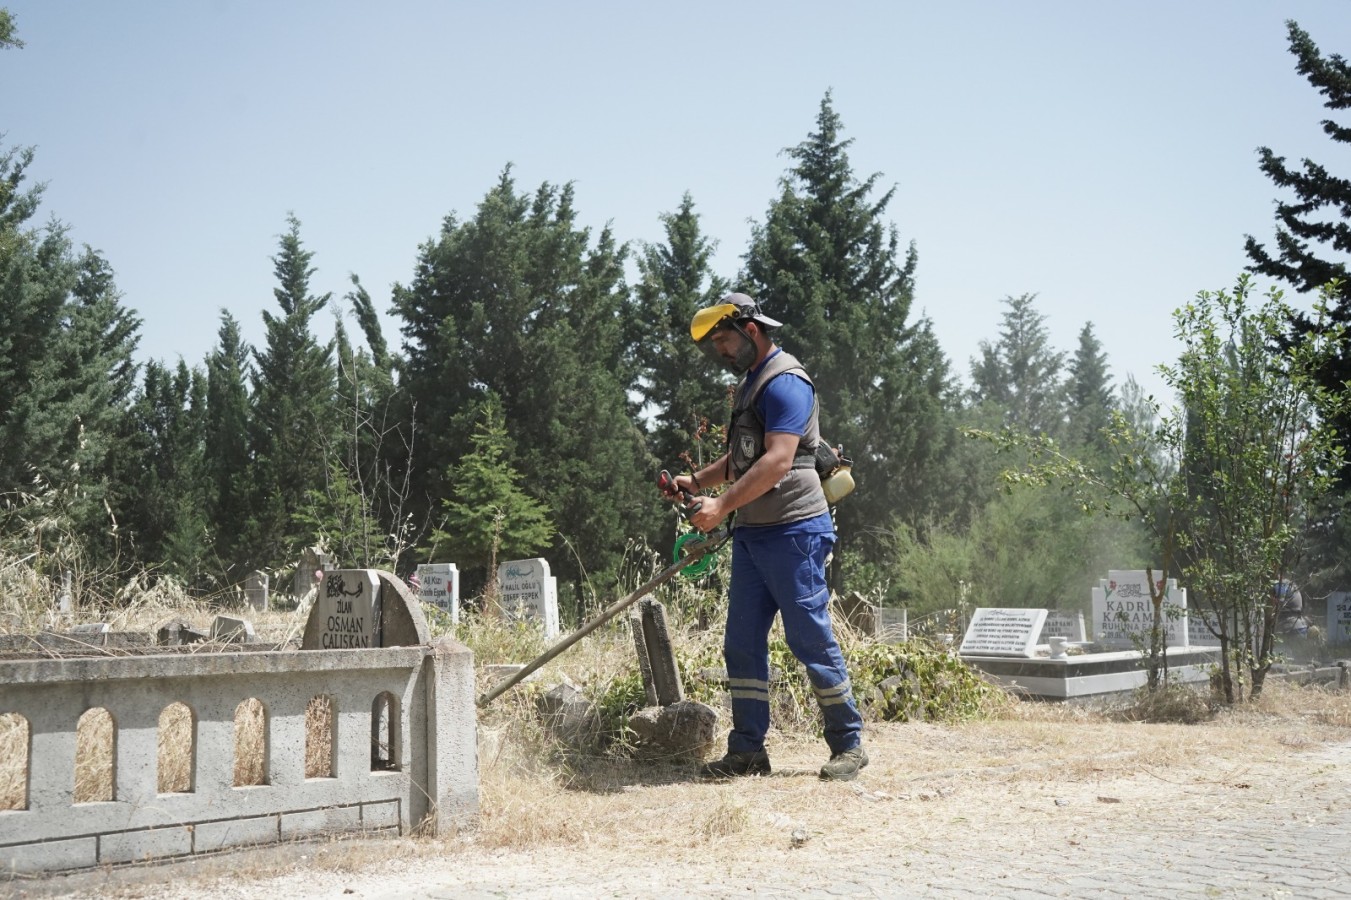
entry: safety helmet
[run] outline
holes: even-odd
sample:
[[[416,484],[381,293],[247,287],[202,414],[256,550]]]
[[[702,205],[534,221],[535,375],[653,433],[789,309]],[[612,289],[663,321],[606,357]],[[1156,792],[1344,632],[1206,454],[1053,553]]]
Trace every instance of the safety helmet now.
[[[733,323],[754,320],[767,327],[780,327],[782,323],[763,314],[757,302],[745,293],[731,293],[722,299],[718,304],[698,310],[693,317],[691,324],[691,336],[697,343],[704,340],[719,326],[728,326]]]
[[[755,345],[742,326],[747,322],[755,321],[765,328],[779,327],[782,323],[761,313],[758,305],[754,299],[743,293],[732,293],[723,298],[718,304],[698,310],[691,321],[691,335],[699,349],[713,361],[738,375],[744,374],[754,363],[757,353]],[[733,354],[727,356],[716,346],[713,335],[726,330],[733,331],[741,336],[742,342]]]

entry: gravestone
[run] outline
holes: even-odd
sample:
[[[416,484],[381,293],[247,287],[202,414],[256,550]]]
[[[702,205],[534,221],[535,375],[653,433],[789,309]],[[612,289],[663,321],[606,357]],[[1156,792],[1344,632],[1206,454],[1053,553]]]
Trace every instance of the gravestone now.
[[[851,591],[846,594],[837,596],[833,598],[845,623],[863,636],[874,637],[878,632],[878,606],[871,603],[859,591]]]
[[[308,621],[302,646],[306,649],[367,649],[382,647],[381,592],[377,571],[368,569],[343,569],[326,572]]]
[[[303,598],[325,575],[315,573],[327,573],[333,569],[333,564],[328,554],[322,552],[316,547],[311,547],[303,551],[294,576],[292,594],[297,599]]]
[[[1218,626],[1215,615],[1209,611],[1201,610],[1190,610],[1187,615],[1187,625],[1188,647],[1219,647]]]
[[[69,627],[66,632],[68,636],[74,636],[95,637],[107,634],[111,631],[109,623],[104,622],[102,623],[94,623],[75,625]]]
[[[457,565],[453,563],[422,564],[417,567],[418,591],[421,601],[442,610],[450,615],[453,624],[458,624],[460,620],[460,578]]]
[[[1351,593],[1344,591],[1336,591],[1328,594],[1326,622],[1328,641],[1333,644],[1344,644],[1351,643]]]
[[[898,608],[881,607],[877,609],[878,630],[877,635],[880,640],[889,643],[895,643],[908,640],[908,608],[904,607]]]
[[[976,608],[959,650],[961,656],[1004,656],[1033,657],[1036,643],[1047,615],[1046,609],[1002,608]]]
[[[1109,570],[1108,577],[1092,589],[1092,640],[1108,647],[1133,650],[1139,640],[1148,640],[1154,617],[1148,574],[1145,570]],[[1164,589],[1164,597],[1161,611],[1165,645],[1177,647],[1187,647],[1186,604],[1186,591],[1178,588],[1176,578],[1163,581],[1156,578],[1156,585]]]
[[[1083,611],[1067,611],[1049,610],[1037,643],[1048,644],[1051,637],[1061,637],[1072,642],[1087,642],[1087,637]]]
[[[61,592],[58,598],[58,611],[62,617],[69,617],[73,615],[73,598],[71,588],[72,577],[70,570],[65,570],[62,576],[62,587]]]
[[[226,643],[252,643],[256,639],[252,624],[247,620],[233,616],[217,615],[212,622],[210,636],[212,641]]]
[[[428,645],[431,638],[420,600],[415,597],[406,583],[390,572],[365,569],[332,570],[326,576],[319,594],[309,612],[301,644],[302,650],[351,649]]]
[[[639,660],[640,669],[649,706],[668,706],[685,699],[666,619],[664,605],[649,597],[642,600],[629,614]]]
[[[560,633],[556,578],[550,574],[548,562],[542,557],[501,563],[498,572],[498,602],[506,618],[518,621],[531,621],[541,628],[545,638],[557,638]]]
[[[246,604],[249,608],[258,611],[264,611],[268,609],[269,595],[269,576],[261,571],[255,571],[246,578],[244,591]]]

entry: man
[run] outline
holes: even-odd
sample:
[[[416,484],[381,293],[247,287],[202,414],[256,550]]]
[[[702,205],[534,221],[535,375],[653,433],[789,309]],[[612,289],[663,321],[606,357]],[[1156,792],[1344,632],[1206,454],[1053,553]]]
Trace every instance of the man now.
[[[820,439],[814,386],[799,362],[774,344],[768,331],[782,324],[764,315],[751,297],[733,292],[716,305],[697,311],[690,335],[708,356],[743,378],[738,384],[725,455],[703,469],[675,478],[676,488],[694,493],[731,481],[722,495],[700,497],[689,521],[702,532],[709,532],[737,511],[724,650],[732,699],[733,724],[724,758],[701,766],[700,774],[711,778],[770,773],[770,763],[763,744],[769,724],[768,637],[776,613],[782,615],[787,644],[806,669],[824,719],[826,740],[832,755],[819,772],[823,780],[852,780],[869,761],[861,745],[861,716],[852,697],[844,660],[831,626],[824,563],[835,541],[834,526],[815,466],[815,450]]]

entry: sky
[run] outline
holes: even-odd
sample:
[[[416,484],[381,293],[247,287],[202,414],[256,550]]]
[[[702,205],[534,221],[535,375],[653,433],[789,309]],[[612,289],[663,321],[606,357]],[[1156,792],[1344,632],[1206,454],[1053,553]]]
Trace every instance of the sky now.
[[[468,218],[508,164],[521,191],[572,182],[581,223],[634,245],[664,240],[661,218],[690,193],[705,233],[718,243],[715,270],[735,280],[754,224],[763,221],[791,160],[782,151],[807,139],[827,91],[840,118],[855,173],[895,192],[885,217],[918,253],[914,316],[928,316],[956,374],[965,377],[982,341],[996,341],[1006,298],[1033,293],[1055,348],[1072,355],[1084,324],[1092,322],[1119,385],[1129,375],[1168,403],[1156,366],[1176,361],[1171,313],[1199,292],[1229,287],[1245,266],[1244,234],[1270,243],[1278,190],[1258,169],[1257,147],[1266,145],[1292,162],[1308,157],[1346,174],[1345,150],[1321,133],[1322,99],[1295,70],[1283,22],[1293,17],[1326,54],[1351,55],[1351,4],[1343,0],[1135,0],[1131,2],[684,2],[680,4],[309,0],[0,0],[14,15],[25,49],[0,51],[0,144],[36,148],[30,179],[47,184],[40,218],[64,222],[74,242],[100,250],[115,270],[124,303],[143,317],[139,357],[199,365],[216,344],[222,308],[239,320],[246,341],[263,344],[262,310],[275,310],[273,262],[288,214],[296,215],[315,269],[311,290],[343,297],[355,272],[385,311],[393,283],[409,283],[420,245],[435,235],[447,214]],[[386,336],[397,345],[398,319],[385,315]]]

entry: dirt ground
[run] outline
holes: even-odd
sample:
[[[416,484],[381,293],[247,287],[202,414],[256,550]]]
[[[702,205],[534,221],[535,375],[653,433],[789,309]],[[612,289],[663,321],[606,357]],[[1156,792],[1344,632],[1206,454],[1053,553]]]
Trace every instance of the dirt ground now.
[[[563,764],[534,754],[506,728],[481,730],[482,810],[478,826],[454,837],[326,840],[160,865],[0,883],[0,893],[18,897],[344,898],[557,897],[1109,896],[1306,897],[1351,896],[1351,707],[1345,694],[1310,698],[1307,688],[1291,711],[1228,713],[1196,725],[1125,722],[1065,707],[1030,705],[1001,719],[961,725],[903,724],[869,726],[865,739],[872,763],[855,783],[822,783],[815,774],[827,751],[817,740],[772,739],[773,775],[720,783],[696,781],[689,765],[584,759]]]

